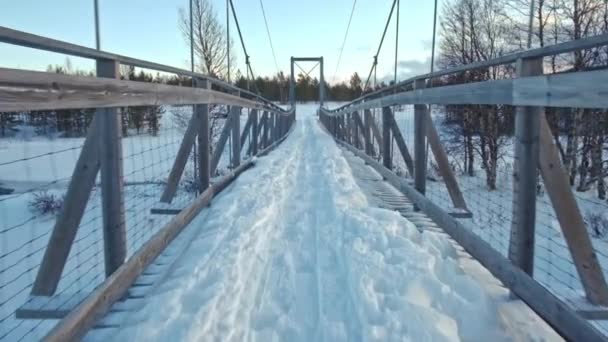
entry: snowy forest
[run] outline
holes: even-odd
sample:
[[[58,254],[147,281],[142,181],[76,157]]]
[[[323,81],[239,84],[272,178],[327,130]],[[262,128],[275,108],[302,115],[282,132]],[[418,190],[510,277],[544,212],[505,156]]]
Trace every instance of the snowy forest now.
[[[537,0],[534,9],[534,19],[531,32],[528,27],[530,0],[455,0],[447,3],[441,11],[437,65],[440,69],[494,59],[506,54],[526,49],[529,32],[531,33],[531,48],[608,33],[608,2],[601,0]],[[456,168],[464,174],[474,176],[476,164],[480,164],[486,177],[487,189],[496,189],[499,162],[512,150],[512,139],[514,127],[514,107],[469,105],[464,106],[447,106],[443,125],[449,139],[449,147]],[[570,108],[547,108],[545,111],[563,162],[569,172],[571,185],[579,192],[594,191],[599,199],[606,199],[605,179],[608,171],[606,138],[608,131],[608,116],[605,110],[597,110]],[[608,62],[608,48],[602,47],[545,59],[544,72],[549,74],[585,70],[605,67]],[[509,65],[475,70],[449,76],[435,82],[444,84],[515,78],[515,66]]]

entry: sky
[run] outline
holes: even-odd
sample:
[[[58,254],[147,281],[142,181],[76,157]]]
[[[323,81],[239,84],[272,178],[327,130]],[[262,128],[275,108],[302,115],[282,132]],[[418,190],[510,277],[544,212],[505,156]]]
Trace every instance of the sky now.
[[[324,57],[325,79],[331,83],[347,80],[354,72],[358,72],[363,80],[367,77],[393,0],[358,0],[340,63],[337,64],[353,1],[349,0],[263,0],[279,69],[288,74],[290,57]],[[179,8],[188,9],[189,0],[99,0],[101,50],[182,68],[189,69],[189,44],[185,41],[179,28]],[[90,47],[95,47],[93,0],[0,0],[0,25],[19,30]],[[428,72],[431,53],[433,10],[433,0],[400,0],[398,54],[398,80],[404,79],[414,75]],[[254,73],[258,76],[267,76],[277,73],[265,27],[259,0],[233,0]],[[0,43],[1,67],[44,71],[49,64],[64,64],[67,56],[22,48]],[[393,80],[395,57],[395,17],[393,17],[378,59],[377,75],[379,80]],[[236,35],[236,28],[231,16],[230,21],[231,38],[235,39],[232,52],[237,54],[237,67],[244,73],[245,59]],[[210,0],[223,26],[226,24],[226,0]],[[92,70],[95,62],[70,56],[71,63],[78,68]],[[302,63],[301,67],[308,72],[315,63]],[[311,73],[311,77],[318,77],[318,68]]]

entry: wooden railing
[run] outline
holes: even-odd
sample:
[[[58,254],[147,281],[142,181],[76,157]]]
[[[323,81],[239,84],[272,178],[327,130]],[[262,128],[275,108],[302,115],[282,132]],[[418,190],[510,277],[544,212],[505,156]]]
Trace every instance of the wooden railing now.
[[[515,294],[526,302],[559,332],[570,340],[607,339],[569,305],[534,280],[532,276],[534,253],[537,171],[540,173],[588,301],[595,306],[597,316],[605,316],[608,299],[608,289],[605,278],[565,171],[562,166],[543,107],[608,108],[608,71],[598,68],[587,71],[543,75],[543,57],[566,53],[608,45],[608,34],[517,53],[495,59],[421,75],[366,95],[336,109],[321,108],[319,112],[320,121],[339,143],[363,158],[395,186],[406,194],[474,257],[482,263]],[[513,175],[513,208],[509,260],[465,227],[464,221],[455,219],[470,217],[471,213],[452,169],[429,110],[429,105],[503,105],[516,106],[515,119],[515,163]],[[427,143],[434,158],[455,210],[449,213],[425,197],[427,176]],[[444,76],[515,63],[516,78],[447,85],[439,80]],[[414,105],[414,144],[412,157],[393,112],[393,106]],[[393,139],[411,177],[411,181],[395,175],[391,150]],[[381,110],[380,126],[372,120],[371,112],[374,108]],[[379,156],[375,155],[374,140],[378,145]]]
[[[107,279],[81,303],[71,309],[67,317],[65,307],[59,313],[47,305],[43,313],[29,307],[15,312],[18,318],[64,318],[47,336],[48,340],[62,341],[80,338],[125,292],[143,270],[211,200],[219,192],[242,172],[252,166],[254,157],[266,154],[286,137],[295,122],[295,108],[286,110],[255,94],[214,78],[180,69],[96,50],[60,41],[0,27],[0,42],[96,60],[96,77],[75,76],[44,72],[0,68],[0,112],[23,112],[27,111],[92,108],[96,110],[71,178],[62,208],[57,218],[31,291],[31,297],[48,297],[50,303],[57,289],[92,190],[99,173],[101,183],[105,270]],[[193,114],[190,118],[162,195],[156,213],[176,215],[133,255],[127,259],[123,173],[120,108],[132,106],[156,106],[160,105],[193,105]],[[198,144],[197,176],[199,196],[185,207],[172,208],[171,203],[196,140]],[[192,81],[193,87],[120,80],[119,65],[134,66],[183,76]],[[209,130],[210,112],[209,105],[223,105],[230,111],[216,147],[211,155]],[[212,181],[225,145],[230,138],[231,144],[230,174]],[[245,126],[241,131],[240,118],[243,107],[251,109]],[[241,151],[247,138],[251,140],[245,153]]]

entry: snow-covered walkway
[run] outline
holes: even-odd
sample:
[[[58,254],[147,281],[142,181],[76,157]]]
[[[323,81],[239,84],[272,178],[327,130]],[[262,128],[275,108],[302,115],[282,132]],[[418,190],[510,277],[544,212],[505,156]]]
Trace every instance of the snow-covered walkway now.
[[[443,235],[430,232],[420,233],[416,227],[396,212],[372,207],[355,181],[342,152],[316,122],[314,108],[299,108],[297,126],[285,142],[268,156],[258,160],[255,168],[245,173],[187,228],[188,242],[172,271],[146,300],[146,305],[124,322],[117,340],[166,341],[383,341],[389,340],[432,341],[476,340],[497,342],[512,339],[499,317],[499,305],[507,291],[495,295],[462,269],[454,245]]]

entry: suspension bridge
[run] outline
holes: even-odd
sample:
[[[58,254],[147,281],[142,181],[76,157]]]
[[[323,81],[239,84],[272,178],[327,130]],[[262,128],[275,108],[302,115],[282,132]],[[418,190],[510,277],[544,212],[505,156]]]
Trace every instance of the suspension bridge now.
[[[419,340],[553,340],[592,341],[608,340],[608,288],[606,281],[608,245],[591,233],[581,207],[605,210],[605,205],[577,195],[571,188],[543,108],[608,109],[608,72],[601,68],[544,74],[543,60],[608,45],[608,34],[527,50],[486,61],[436,71],[401,81],[346,103],[333,104],[325,88],[323,57],[292,57],[288,105],[278,105],[254,92],[202,74],[0,27],[0,42],[96,61],[95,77],[0,68],[0,113],[18,113],[23,128],[53,119],[55,125],[82,125],[83,136],[66,139],[29,139],[2,147],[0,166],[0,229],[0,340],[262,340],[298,341]],[[500,171],[498,190],[488,191],[479,179],[461,176],[454,168],[449,143],[439,124],[441,108],[445,106],[514,106],[514,132],[508,156],[513,168]],[[146,136],[133,133],[123,120],[131,108],[176,108],[178,121],[165,119]],[[298,105],[294,69],[301,62],[319,63],[319,103]],[[516,75],[509,79],[445,84],[446,77],[499,66],[513,66]],[[181,84],[173,85],[120,79],[121,65],[180,76]],[[22,210],[42,193],[52,216]],[[84,110],[89,120],[62,119],[59,113]],[[239,27],[249,75],[253,73]],[[375,74],[376,58],[366,82]]]

